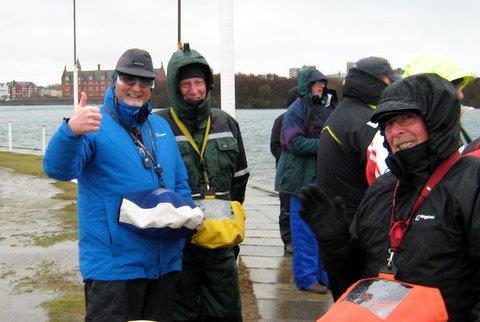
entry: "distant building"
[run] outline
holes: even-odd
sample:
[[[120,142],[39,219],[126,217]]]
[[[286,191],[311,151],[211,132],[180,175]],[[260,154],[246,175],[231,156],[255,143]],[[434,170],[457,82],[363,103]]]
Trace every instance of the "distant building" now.
[[[7,83],[0,83],[0,101],[3,101],[10,100],[10,94],[9,92]]]
[[[88,97],[97,98],[103,97],[107,88],[111,81],[114,70],[101,70],[99,63],[96,70],[92,70],[82,71],[80,63],[78,61],[77,63],[79,67],[78,76],[78,89],[79,93],[83,91],[87,94]],[[73,93],[73,71],[67,71],[66,67],[65,65],[61,78],[61,91],[63,97],[72,97]],[[154,69],[157,75],[156,82],[158,83],[166,80],[166,73],[162,63],[160,69]]]
[[[301,67],[297,67],[291,68],[289,70],[289,78],[296,78],[298,76],[298,72],[301,68],[308,67],[312,67],[316,68],[316,66],[310,65],[305,65]]]
[[[38,95],[41,97],[62,97],[62,92],[61,88],[54,88],[39,86],[38,89]]]
[[[333,78],[338,78],[342,79],[346,77],[346,73],[339,72],[334,74],[329,74],[325,75],[328,79]]]
[[[289,78],[296,78],[298,74],[299,68],[290,68],[289,71]]]
[[[7,83],[11,100],[24,99],[29,99],[34,97],[38,97],[38,87],[32,82],[20,82],[15,81]]]

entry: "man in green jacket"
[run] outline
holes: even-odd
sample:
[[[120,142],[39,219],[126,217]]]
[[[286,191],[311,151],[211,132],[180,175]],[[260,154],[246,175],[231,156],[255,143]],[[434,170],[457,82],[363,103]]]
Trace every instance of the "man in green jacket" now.
[[[167,119],[173,130],[189,176],[189,184],[192,190],[192,198],[198,202],[210,198],[243,202],[249,173],[243,143],[238,124],[231,116],[219,109],[211,107],[211,90],[213,86],[213,76],[210,68],[204,57],[194,50],[190,49],[188,44],[184,44],[183,48],[175,52],[168,63],[167,74],[167,85],[168,97],[171,107],[157,113]],[[174,320],[179,321],[242,321],[239,285],[235,251],[233,247],[208,249],[188,242],[184,250],[183,267],[175,287]]]

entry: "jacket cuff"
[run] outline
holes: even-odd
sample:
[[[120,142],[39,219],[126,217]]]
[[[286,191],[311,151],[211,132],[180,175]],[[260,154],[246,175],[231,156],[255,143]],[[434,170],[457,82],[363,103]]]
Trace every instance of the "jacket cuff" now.
[[[59,129],[60,133],[65,136],[69,138],[74,138],[79,139],[82,137],[77,135],[71,130],[71,129],[68,124],[69,118],[65,118],[61,125]]]

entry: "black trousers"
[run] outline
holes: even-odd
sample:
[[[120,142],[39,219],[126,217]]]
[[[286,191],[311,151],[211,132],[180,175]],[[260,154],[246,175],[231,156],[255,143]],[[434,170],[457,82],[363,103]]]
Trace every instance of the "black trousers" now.
[[[284,245],[291,243],[291,239],[290,216],[290,195],[286,193],[280,192],[279,191],[280,207],[279,222],[279,226],[281,238],[284,244]]]
[[[173,320],[173,288],[176,277],[176,273],[169,273],[158,279],[139,279],[119,281],[107,281],[85,280],[85,291],[86,313],[85,321],[91,322],[104,321],[120,322],[132,320],[151,320],[163,322],[169,322]]]

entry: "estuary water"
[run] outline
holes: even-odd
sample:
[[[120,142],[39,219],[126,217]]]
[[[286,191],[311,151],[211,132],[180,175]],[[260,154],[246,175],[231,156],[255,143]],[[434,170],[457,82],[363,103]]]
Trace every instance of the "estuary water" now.
[[[8,122],[12,122],[12,128],[13,146],[28,149],[40,150],[42,143],[41,138],[42,126],[45,126],[46,136],[47,141],[58,127],[64,118],[73,115],[73,106],[66,105],[46,106],[0,106],[0,147],[8,147]],[[275,172],[275,163],[269,148],[271,128],[276,117],[285,111],[285,109],[272,109],[268,110],[250,109],[248,110],[236,110],[236,118],[240,125],[248,160],[249,167],[251,174],[250,181],[259,182],[273,188]],[[472,138],[480,137],[480,109],[468,112],[462,122]]]
[[[13,140],[12,145],[18,148],[41,150],[42,146],[41,134],[43,125],[45,127],[47,143],[51,136],[62,122],[63,118],[72,116],[73,110],[73,106],[65,105],[57,105],[55,106],[45,105],[43,106],[0,106],[0,147],[8,147],[8,122],[12,122],[12,136]],[[236,110],[236,118],[240,125],[249,164],[251,175],[250,180],[260,182],[269,186],[273,187],[275,173],[275,164],[273,156],[271,155],[269,147],[271,128],[276,117],[286,110],[280,109],[273,109],[271,110]]]

